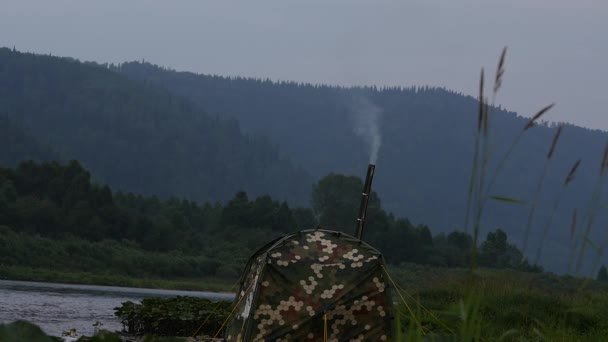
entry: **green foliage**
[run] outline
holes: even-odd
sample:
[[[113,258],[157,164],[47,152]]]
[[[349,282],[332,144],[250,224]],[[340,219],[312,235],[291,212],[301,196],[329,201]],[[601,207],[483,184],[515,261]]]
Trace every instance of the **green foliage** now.
[[[139,278],[205,278],[215,276],[224,279],[236,279],[249,256],[268,241],[292,231],[313,228],[316,224],[312,211],[304,208],[292,209],[284,202],[275,201],[268,196],[262,196],[250,201],[246,193],[240,192],[225,205],[199,205],[192,201],[175,199],[163,200],[153,197],[119,193],[114,196],[108,186],[97,186],[91,182],[89,173],[75,160],[65,166],[54,162],[43,163],[23,162],[15,169],[0,169],[0,260],[0,264],[7,266],[20,266],[74,273],[82,272]]]
[[[196,333],[202,335],[213,335],[217,332],[230,311],[231,303],[227,302],[212,302],[206,299],[189,297],[177,297],[168,299],[154,298],[143,299],[140,304],[129,302],[122,303],[120,307],[115,308],[115,314],[120,320],[129,334],[141,336],[149,334],[163,336],[191,336]]]
[[[123,340],[120,336],[114,333],[107,331],[102,330],[97,333],[93,336],[92,337],[88,337],[84,336],[78,339],[78,342],[122,342]]]
[[[521,252],[516,246],[507,242],[507,236],[505,232],[498,228],[496,231],[488,233],[485,241],[481,245],[479,252],[479,265],[487,267],[509,268],[516,269],[522,267],[523,254]]]
[[[43,333],[41,329],[34,324],[24,321],[16,321],[9,324],[0,324],[0,341],[5,342],[22,342],[26,341],[31,342],[56,342],[61,340],[59,339],[50,337]]]
[[[598,272],[596,279],[597,281],[604,282],[608,282],[608,271],[604,264],[602,265]]]
[[[46,269],[61,272],[86,272],[93,274],[120,276],[139,278],[163,278],[172,279],[216,277],[221,263],[205,255],[189,255],[175,251],[168,253],[148,252],[127,243],[109,240],[92,243],[85,240],[74,238],[58,240],[16,233],[4,228],[0,228],[0,265],[15,265],[38,269]],[[229,260],[224,263],[230,265],[231,261]]]
[[[374,246],[380,249],[387,260],[393,264],[399,264],[405,262],[413,262],[437,266],[454,267],[464,267],[470,264],[470,253],[473,238],[468,234],[457,230],[447,235],[441,234],[433,237],[429,228],[423,225],[415,226],[405,219],[397,219],[393,216],[388,214],[382,209],[378,195],[372,191],[367,216],[367,229],[364,233],[364,239]],[[313,208],[319,220],[322,227],[340,230],[352,235],[363,184],[359,178],[352,176],[346,176],[332,173],[322,179],[313,186],[312,197]],[[538,266],[530,266],[527,262],[522,262],[523,254],[512,244],[507,243],[507,236],[505,232],[499,229],[494,232],[489,232],[486,241],[482,244],[480,258],[483,259],[482,265],[486,267],[509,268],[533,271],[542,271]]]
[[[608,310],[605,304],[608,299],[605,285],[598,283],[591,284],[584,290],[580,290],[585,280],[565,276],[479,269],[473,274],[464,269],[444,270],[405,265],[392,271],[403,286],[402,291],[410,307],[417,308],[416,319],[420,321],[423,327],[421,331],[405,324],[412,321],[404,303],[399,304],[398,309],[405,341],[437,340],[441,341],[540,340],[571,341],[604,340],[608,335]]]
[[[94,274],[103,276],[97,280],[106,283],[111,279],[124,284],[127,278],[182,279],[196,279],[216,277],[229,282],[237,278],[250,255],[267,242],[293,231],[314,228],[317,224],[312,211],[304,208],[292,209],[284,202],[276,201],[266,195],[251,200],[245,192],[239,192],[225,205],[197,204],[191,201],[178,199],[160,200],[155,197],[119,193],[114,195],[108,187],[91,183],[89,173],[75,160],[68,164],[24,162],[15,169],[0,169],[0,226],[0,265],[26,267],[15,273],[21,279],[37,279],[54,274],[61,279],[70,279],[66,274]],[[428,226],[413,226],[409,221],[395,218],[384,211],[376,194],[372,193],[367,219],[368,227],[364,234],[365,240],[380,249],[390,263],[414,262],[439,266],[460,267],[467,265],[471,237],[461,231],[433,237]],[[345,232],[352,233],[356,209],[362,185],[358,178],[332,174],[319,181],[314,191],[317,212],[326,223],[341,222]],[[482,246],[483,265],[489,267],[520,268],[521,251],[506,242],[506,234],[501,231],[488,234],[488,240]],[[27,268],[57,272],[30,274]]]
[[[19,231],[46,236],[58,236],[68,233],[77,235],[83,238],[95,241],[105,238],[119,238],[126,225],[125,211],[120,209],[114,204],[110,189],[106,186],[101,187],[91,184],[89,171],[84,170],[78,162],[72,161],[66,167],[53,162],[39,164],[32,162],[21,163],[17,169],[0,169],[0,223],[20,229]]]
[[[9,324],[0,324],[0,341],[5,342],[58,342],[63,341],[63,338],[47,336],[38,326],[26,321],[16,321]],[[82,336],[76,341],[81,342],[121,342],[124,340],[117,334],[103,330],[92,336]],[[144,336],[141,341],[144,342],[184,342],[188,339],[174,337]]]
[[[141,340],[141,342],[189,342],[190,340],[186,338],[174,337],[161,337],[150,335],[152,336],[144,336]]]
[[[358,177],[352,176],[346,176],[332,173],[322,179],[313,186],[312,195],[312,207],[319,220],[321,226],[336,230],[349,231],[354,229],[355,222],[363,185],[362,181]],[[373,196],[369,202],[374,202]]]
[[[182,290],[205,291],[222,291],[226,292],[235,290],[232,285],[233,279],[225,279],[218,276],[211,278],[208,276],[201,278],[194,277],[182,278],[173,278],[169,279],[158,276],[137,277],[124,275],[119,273],[100,273],[102,270],[96,270],[84,271],[71,269],[69,270],[62,270],[58,267],[50,269],[44,268],[35,268],[23,266],[8,266],[0,265],[0,278],[4,279],[34,281],[52,282],[95,285],[117,286],[143,288],[173,289]]]

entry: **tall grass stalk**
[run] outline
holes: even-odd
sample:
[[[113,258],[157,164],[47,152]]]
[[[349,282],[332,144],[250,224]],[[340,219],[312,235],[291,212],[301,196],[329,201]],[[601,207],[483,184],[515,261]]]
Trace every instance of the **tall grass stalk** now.
[[[591,270],[592,274],[597,274],[600,265],[599,265],[601,258],[604,254],[606,246],[608,243],[608,236],[606,236],[600,244],[598,249],[597,254],[592,266]]]
[[[552,108],[553,104],[544,107],[531,118],[513,140],[503,155],[498,160],[497,165],[488,178],[488,166],[492,154],[490,143],[491,136],[490,131],[490,122],[497,94],[502,84],[506,51],[506,47],[502,53],[496,72],[492,98],[492,106],[488,106],[488,102],[484,95],[484,70],[481,71],[479,94],[478,122],[475,140],[474,153],[471,173],[469,181],[466,212],[465,217],[465,232],[468,232],[470,216],[473,215],[473,236],[470,267],[471,276],[477,265],[477,249],[481,227],[481,223],[484,211],[497,179],[511,155],[528,130],[533,127],[544,114]],[[481,326],[482,316],[480,309],[482,296],[472,290],[465,300],[460,302],[460,316],[461,320],[459,334],[460,340],[467,341],[479,341],[481,334]],[[535,196],[528,219],[527,227],[531,226],[533,220],[536,203],[539,199],[548,166],[555,149],[562,128],[560,127],[553,141],[538,184]],[[512,329],[500,336],[501,340],[508,339],[517,332]],[[529,232],[529,228],[526,228],[526,244]]]
[[[544,242],[546,239],[548,231],[551,226],[553,222],[554,215],[555,215],[560,204],[564,193],[569,184],[574,178],[577,169],[581,162],[581,159],[578,159],[573,165],[568,173],[562,186],[559,194],[554,202],[551,213],[543,229],[542,235],[537,252],[535,258],[534,264],[538,264],[544,246]]]
[[[512,142],[506,152],[500,160],[497,167],[489,180],[488,186],[486,187],[484,192],[481,192],[481,197],[478,204],[474,221],[474,226],[472,262],[471,270],[476,266],[476,252],[479,235],[481,220],[485,207],[490,197],[490,193],[500,173],[504,169],[505,164],[524,135],[529,129],[536,125],[536,123],[540,117],[552,108],[555,104],[550,104],[537,112],[526,124]],[[483,185],[479,185],[480,189]],[[480,180],[483,179],[480,175]]]
[[[482,67],[481,72],[479,90],[480,91],[479,98],[478,123],[475,137],[473,161],[472,162],[472,169],[469,181],[467,200],[467,205],[465,215],[464,231],[468,233],[468,229],[471,206],[474,201],[474,196],[477,185],[476,181],[479,162],[479,148],[481,136],[481,132],[483,125],[483,116],[484,106],[483,102],[484,80],[484,70]]]
[[[539,119],[543,115],[555,105],[552,103],[538,111],[526,124],[523,128],[511,143],[509,147],[498,163],[498,165],[494,171],[488,185],[484,198],[488,199],[489,193],[493,188],[493,187],[501,172],[504,168],[506,162],[509,158],[521,140],[524,135],[530,128],[534,127]]]
[[[497,95],[502,83],[505,70],[504,66],[507,49],[505,46],[502,51],[496,71],[492,96],[491,106],[489,106],[487,100],[480,102],[480,112],[483,113],[483,133],[482,156],[480,177],[479,184],[479,193],[478,197],[481,202],[483,196],[483,190],[485,182],[485,177],[488,164],[491,154],[489,129],[495,107],[495,103]],[[479,97],[483,100],[483,95]]]
[[[415,298],[409,294],[406,290],[397,283],[395,283],[396,290],[405,295],[410,299],[417,304],[418,312],[423,312],[428,315],[431,319],[433,321],[440,326],[447,332],[454,336],[457,334],[447,325],[442,321],[431,311],[424,306],[419,298]]]
[[[599,264],[601,258],[604,254],[605,249],[608,242],[608,234],[606,234],[606,236],[603,241],[602,241],[598,247],[597,254],[595,259],[593,263],[591,271],[592,271],[594,275],[597,270],[598,270]],[[601,175],[608,167],[608,143],[607,143],[602,163],[601,170]]]
[[[483,193],[483,186],[488,162],[490,155],[489,128],[493,110],[497,94],[502,84],[505,68],[505,63],[507,47],[504,47],[500,57],[495,75],[492,96],[492,106],[488,106],[487,100],[484,96],[484,73],[482,68],[480,80],[479,93],[478,124],[478,129],[476,134],[476,138],[473,169],[469,184],[469,191],[465,224],[465,232],[468,232],[468,222],[471,202],[474,201],[472,195],[475,189],[478,188],[477,199],[478,202],[476,216],[477,218]],[[471,266],[471,270],[474,269],[476,261],[476,248],[479,232],[479,227],[474,227],[474,240]],[[481,165],[479,165],[479,151],[480,137],[483,137],[482,142]],[[478,169],[479,166],[479,181],[476,181]]]
[[[459,305],[460,322],[459,341],[479,341],[481,337],[482,316],[480,312],[481,303],[482,299],[482,295],[471,291],[471,293],[465,301],[460,300]]]
[[[475,268],[477,263],[477,249],[483,213],[491,192],[497,179],[505,164],[522,138],[525,133],[536,124],[541,117],[555,105],[551,104],[541,109],[529,120],[512,142],[506,152],[499,161],[497,166],[488,181],[486,182],[487,168],[491,154],[491,150],[489,144],[489,126],[490,118],[494,105],[489,107],[484,96],[484,72],[482,68],[481,74],[479,92],[478,122],[475,141],[475,149],[472,170],[469,182],[467,201],[467,208],[465,216],[465,232],[468,232],[468,224],[471,212],[474,216],[473,223],[473,238],[470,269],[472,272]],[[494,104],[497,94],[502,84],[506,54],[507,49],[504,47],[499,61],[496,72],[492,98],[492,103]],[[481,149],[481,161],[480,158],[480,147]]]
[[[535,211],[541,194],[543,185],[545,180],[549,165],[560,137],[562,130],[562,126],[559,126],[555,134],[550,147],[546,158],[544,164],[533,198],[530,205],[530,208],[524,232],[524,236],[522,252],[525,259],[525,254],[527,250],[529,236],[534,218]]]
[[[479,151],[480,139],[482,139],[482,129],[488,125],[485,124],[486,116],[486,109],[484,97],[484,71],[482,67],[481,73],[479,91],[478,127],[476,134],[475,149],[472,172],[470,182],[468,198],[468,209],[472,203],[476,203],[481,198],[483,182],[477,180],[477,178],[483,179],[481,173],[485,170],[479,166]],[[473,241],[470,270],[472,272],[476,266],[477,250],[477,244],[479,232],[478,225],[474,223],[473,236]],[[476,219],[477,218],[479,209],[479,203],[471,209]],[[465,224],[468,226],[468,210]],[[488,136],[483,133],[483,140]],[[476,194],[478,198],[474,198]],[[483,131],[487,132],[487,129]]]
[[[507,47],[504,47],[501,54],[495,75],[492,97],[492,107],[488,106],[486,98],[484,96],[484,72],[482,67],[480,80],[479,93],[478,124],[478,128],[476,134],[475,150],[473,162],[473,168],[469,184],[469,193],[467,197],[467,208],[465,224],[465,232],[468,232],[468,223],[471,203],[475,202],[473,195],[477,188],[477,207],[473,209],[476,222],[482,207],[485,179],[488,161],[490,156],[489,139],[489,131],[491,116],[491,112],[495,107],[494,105],[497,94],[502,84],[505,68],[505,63]],[[477,245],[479,237],[479,226],[477,222],[474,226],[472,254],[471,257],[471,271],[475,268],[476,264],[477,250]],[[482,142],[482,152],[481,165],[479,165],[479,153],[480,137],[483,137]],[[477,180],[478,169],[479,167],[479,180]]]
[[[584,257],[587,246],[590,245],[594,248],[596,248],[589,238],[592,226],[600,208],[601,193],[604,186],[605,176],[608,165],[608,141],[605,146],[600,168],[599,175],[593,193],[589,202],[584,226],[585,228],[584,232],[576,242],[574,250],[579,249],[579,253],[576,265],[575,273],[579,275],[581,270]],[[569,274],[571,270],[571,259],[569,265]],[[596,252],[600,252],[597,249]]]
[[[491,124],[496,96],[502,84],[506,51],[506,47],[502,53],[497,69],[490,103],[484,93],[484,72],[482,68],[479,83],[479,99],[477,127],[475,132],[474,151],[468,189],[464,229],[467,233],[473,228],[473,238],[471,252],[470,266],[464,291],[459,295],[457,322],[445,324],[422,305],[419,299],[414,301],[418,304],[417,316],[422,320],[417,320],[410,310],[409,328],[405,335],[398,334],[398,340],[419,341],[437,336],[427,335],[427,331],[433,326],[446,333],[449,337],[464,341],[479,341],[489,334],[481,328],[492,318],[484,317],[489,299],[483,295],[485,285],[479,283],[477,264],[477,255],[483,216],[490,198],[511,203],[530,204],[525,227],[522,253],[526,253],[536,212],[540,202],[545,181],[563,129],[559,126],[555,133],[532,197],[529,202],[513,199],[508,197],[492,196],[498,178],[523,138],[555,104],[551,104],[542,108],[526,122],[501,155],[493,154],[492,133]],[[595,219],[599,212],[599,201],[604,182],[605,171],[608,167],[608,143],[605,148],[598,179],[582,224],[585,229],[576,229],[575,213],[571,230],[581,237],[575,240],[572,233],[571,240],[574,244],[568,266],[569,272],[575,255],[578,253],[577,273],[589,242],[589,235]],[[519,336],[545,340],[554,336],[562,336],[551,331],[554,327],[544,326],[540,320],[534,320],[538,323],[531,327],[513,326],[509,329],[495,332],[494,340],[513,340]],[[547,237],[568,186],[573,180],[577,169],[581,162],[579,158],[572,166],[553,204],[551,212],[542,229],[542,237],[535,256],[535,265],[539,261]],[[608,246],[608,235],[599,248],[595,247],[598,254],[598,260]],[[563,315],[564,322],[570,322],[571,313],[561,313],[552,309],[552,317]],[[505,288],[506,292],[512,291],[516,292],[522,289]],[[547,305],[554,305],[547,297]],[[576,244],[579,239],[581,244],[579,249]],[[531,318],[543,318],[541,314]],[[397,325],[401,326],[403,322],[397,321]]]

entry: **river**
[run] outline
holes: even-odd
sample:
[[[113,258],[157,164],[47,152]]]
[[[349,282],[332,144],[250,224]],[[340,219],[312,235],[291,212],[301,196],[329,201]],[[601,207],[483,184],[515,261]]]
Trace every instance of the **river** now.
[[[39,326],[48,334],[54,336],[61,336],[62,332],[75,328],[79,335],[92,335],[94,331],[93,325],[97,320],[103,324],[103,329],[113,331],[122,330],[122,325],[114,316],[114,308],[126,301],[138,302],[146,297],[163,297],[190,296],[206,298],[213,300],[225,299],[233,300],[234,294],[207,292],[164,290],[88,285],[81,285],[35,282],[0,280],[0,323],[8,323],[18,320],[27,320]]]

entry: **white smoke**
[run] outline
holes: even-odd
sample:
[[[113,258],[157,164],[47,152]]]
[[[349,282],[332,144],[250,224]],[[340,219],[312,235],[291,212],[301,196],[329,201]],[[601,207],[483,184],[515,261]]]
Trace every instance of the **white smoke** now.
[[[362,95],[353,98],[351,102],[351,110],[353,119],[354,133],[359,136],[369,145],[370,151],[370,155],[369,164],[376,164],[379,150],[382,142],[381,138],[380,121],[382,116],[383,110],[372,102],[368,97]]]

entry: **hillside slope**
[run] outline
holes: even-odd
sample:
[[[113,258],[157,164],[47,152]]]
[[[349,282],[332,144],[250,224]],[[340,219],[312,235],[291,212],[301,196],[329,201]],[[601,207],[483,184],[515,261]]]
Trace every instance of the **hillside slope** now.
[[[478,107],[476,99],[440,88],[345,88],[241,78],[231,78],[172,71],[149,64],[124,63],[115,69],[134,79],[161,86],[171,92],[188,98],[214,115],[237,119],[245,131],[269,139],[317,178],[331,172],[362,175],[369,159],[370,147],[357,131],[370,125],[369,115],[378,112],[382,143],[379,153],[374,187],[384,200],[383,206],[398,215],[410,218],[413,222],[428,224],[434,232],[462,229],[465,219],[467,189],[471,168]],[[577,207],[580,217],[584,215],[592,192],[596,187],[602,150],[608,135],[604,132],[566,125],[554,157],[549,165],[541,200],[536,212],[528,254],[534,255],[542,237],[541,233],[571,165],[579,158],[583,160],[575,181],[565,191],[563,199],[545,242],[544,264],[555,270],[565,270],[571,244],[569,227],[573,209]],[[497,180],[493,194],[530,201],[534,195],[555,130],[555,124],[541,124],[526,132]],[[528,212],[527,207],[491,202],[484,215],[484,230],[502,227],[521,242]],[[491,130],[493,156],[501,156],[528,121],[512,112],[496,107]],[[600,213],[591,232],[592,239],[605,239],[601,227],[606,224],[606,214]],[[494,157],[489,162],[490,175],[500,158]]]
[[[178,196],[201,201],[226,201],[241,189],[255,195],[267,194],[296,203],[305,203],[310,189],[309,176],[281,155],[275,146],[267,141],[242,134],[237,121],[211,117],[187,101],[153,86],[132,81],[102,65],[82,63],[72,59],[22,53],[0,48],[0,112],[8,121],[2,121],[2,130],[12,130],[7,122],[19,122],[19,129],[42,144],[42,149],[54,150],[63,160],[78,159],[92,171],[94,178],[119,190],[158,195],[163,197]],[[36,148],[23,147],[27,149],[19,153],[23,159],[50,159]],[[11,151],[12,157],[3,158],[9,165],[18,162]],[[15,144],[1,146],[2,154],[9,154],[8,150]]]
[[[32,137],[27,134],[19,125],[12,121],[7,117],[2,117],[0,113],[0,165],[11,166],[15,166],[19,162],[23,160],[56,160],[60,157],[48,147],[42,144]]]

